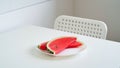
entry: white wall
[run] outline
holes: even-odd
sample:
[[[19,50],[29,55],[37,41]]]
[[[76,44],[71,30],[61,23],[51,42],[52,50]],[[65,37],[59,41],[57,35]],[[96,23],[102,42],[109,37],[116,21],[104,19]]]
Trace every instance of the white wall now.
[[[55,3],[57,3],[53,0],[49,0],[42,3],[38,3],[40,2],[31,5],[26,6],[21,8],[15,9],[13,11],[5,12],[6,13],[2,12],[0,15],[0,32],[8,31],[9,30],[13,29],[22,25],[31,24],[32,24],[36,25],[50,28],[54,26],[53,25],[56,13],[55,11],[56,11]],[[17,1],[14,1],[15,4]],[[28,0],[24,0],[26,1]]]
[[[119,31],[120,27],[120,0],[74,0],[76,1],[75,4],[75,16],[77,16],[82,17],[95,19],[103,21],[107,24],[108,28],[108,34],[107,39],[111,40],[118,41],[120,42],[120,29]]]
[[[57,16],[65,14],[68,15],[73,15],[73,0],[17,0],[19,1],[13,0],[3,0],[1,1],[0,2],[0,32],[8,31],[9,30],[13,29],[22,25],[29,24],[34,24],[40,26],[51,28],[53,27],[54,21]]]
[[[12,11],[18,9],[27,7],[38,4],[48,1],[50,0],[16,0],[18,1],[14,0],[0,0],[0,14],[1,14]]]
[[[74,9],[74,0],[56,0],[56,11],[57,15],[56,13],[57,16],[62,15],[73,15]]]

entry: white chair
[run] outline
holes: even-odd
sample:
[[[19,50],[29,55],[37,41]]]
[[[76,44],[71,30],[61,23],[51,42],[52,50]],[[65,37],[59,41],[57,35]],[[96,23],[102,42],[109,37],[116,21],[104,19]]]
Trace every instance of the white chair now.
[[[105,23],[101,21],[89,19],[76,17],[70,16],[62,15],[60,16],[55,20],[54,29],[61,30],[62,31],[74,33],[82,35],[84,35],[88,36],[102,39],[106,39],[107,31],[107,27]]]

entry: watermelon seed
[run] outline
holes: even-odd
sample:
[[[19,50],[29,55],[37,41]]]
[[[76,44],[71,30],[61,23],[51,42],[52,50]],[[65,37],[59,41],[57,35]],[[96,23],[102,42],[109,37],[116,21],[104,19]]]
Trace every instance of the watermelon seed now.
[[[58,47],[59,46],[55,45],[55,48],[58,49]]]

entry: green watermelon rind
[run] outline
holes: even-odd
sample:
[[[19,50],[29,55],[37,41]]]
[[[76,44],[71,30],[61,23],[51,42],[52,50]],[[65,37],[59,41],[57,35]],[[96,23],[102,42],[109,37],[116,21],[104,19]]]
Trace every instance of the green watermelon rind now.
[[[53,50],[48,47],[47,46],[47,51],[51,54],[55,54],[55,52]]]
[[[50,54],[54,54],[53,50],[52,52],[47,46],[47,50]],[[40,45],[38,45],[37,48],[40,48]]]

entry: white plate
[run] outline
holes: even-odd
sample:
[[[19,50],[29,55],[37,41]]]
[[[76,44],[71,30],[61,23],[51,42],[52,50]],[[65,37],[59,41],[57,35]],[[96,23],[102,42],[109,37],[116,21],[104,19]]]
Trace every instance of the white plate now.
[[[37,47],[36,48],[37,50],[45,54],[53,56],[70,56],[75,55],[81,52],[87,48],[85,47],[87,46],[83,45],[77,48],[70,48],[66,49],[58,54],[53,55],[55,54],[50,54],[48,51],[42,50]]]

